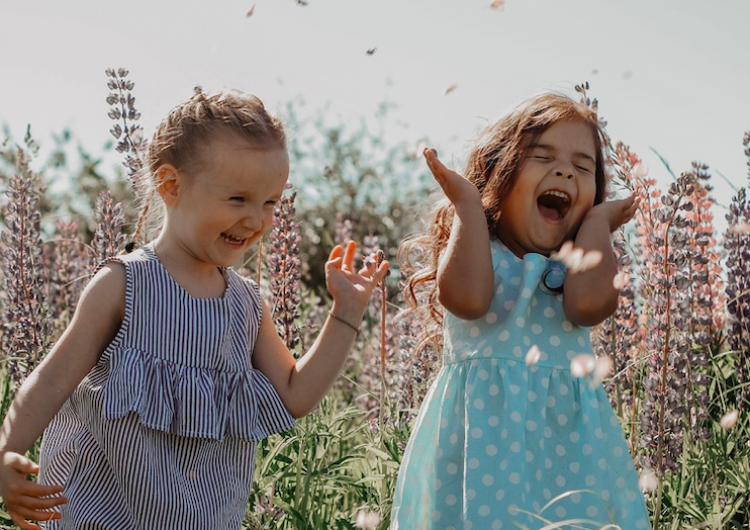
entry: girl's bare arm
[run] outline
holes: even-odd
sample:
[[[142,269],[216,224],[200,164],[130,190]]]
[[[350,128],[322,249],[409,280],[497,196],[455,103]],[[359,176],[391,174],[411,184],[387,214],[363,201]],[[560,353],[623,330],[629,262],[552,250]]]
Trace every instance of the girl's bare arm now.
[[[23,456],[37,439],[80,382],[96,363],[101,353],[116,335],[124,316],[125,298],[125,273],[122,265],[109,265],[100,270],[84,290],[71,323],[62,336],[43,361],[27,378],[18,391],[0,430],[0,492],[13,519],[22,528],[38,528],[23,519],[45,520],[49,518],[50,512],[40,511],[65,502],[62,498],[48,499],[40,498],[62,490],[60,486],[42,486],[25,480],[28,473],[36,473],[37,466]]]
[[[575,239],[575,247],[580,248],[585,252],[596,251],[601,253],[601,262],[593,268],[579,272],[569,272],[566,276],[564,287],[563,308],[568,319],[575,324],[582,326],[593,326],[612,315],[617,309],[619,292],[613,284],[617,269],[614,252],[611,244],[610,233],[629,221],[634,215],[639,204],[633,195],[627,199],[605,202],[595,206],[587,213]]]
[[[448,311],[461,318],[469,320],[481,317],[488,311],[492,299],[494,282],[488,228],[478,189],[464,177],[444,166],[437,157],[437,153],[429,148],[424,154],[431,171],[456,210],[448,242],[440,258],[437,273],[438,300]]]
[[[337,377],[356,338],[356,331],[347,325],[331,317],[327,318],[315,342],[300,360],[296,361],[278,335],[267,305],[263,301],[261,326],[252,356],[254,366],[268,377],[292,416],[299,418],[309,413],[323,398]],[[354,253],[356,245],[350,243],[342,257],[340,246],[332,252],[331,258],[326,264],[326,281],[335,301],[330,312],[355,327],[359,327],[368,301],[374,288],[385,276],[389,262],[383,262],[378,268],[373,264],[366,266],[358,272],[354,270]]]

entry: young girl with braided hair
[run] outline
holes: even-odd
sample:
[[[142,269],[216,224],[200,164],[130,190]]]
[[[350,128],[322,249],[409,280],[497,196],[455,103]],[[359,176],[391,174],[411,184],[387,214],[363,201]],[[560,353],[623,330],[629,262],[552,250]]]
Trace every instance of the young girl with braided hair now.
[[[581,353],[592,352],[588,327],[601,322],[616,310],[618,293],[613,284],[616,267],[609,234],[632,218],[638,205],[633,197],[605,202],[605,137],[593,109],[560,95],[544,94],[528,99],[485,130],[470,153],[464,177],[443,166],[434,150],[426,149],[423,156],[447,198],[437,205],[428,231],[404,243],[401,254],[409,278],[405,295],[427,325],[422,341],[442,336],[443,364],[422,405],[400,466],[392,513],[391,530],[495,530],[552,528],[641,530],[648,528],[647,511],[627,445],[601,382],[573,375],[570,362]],[[600,263],[587,270],[567,270],[551,256],[570,240],[581,250],[600,254]]]
[[[235,92],[207,96],[200,90],[173,109],[160,124],[149,147],[147,175],[166,212],[158,237],[141,248],[105,261],[85,289],[69,327],[42,362],[20,388],[0,432],[0,493],[14,522],[24,529],[38,528],[37,521],[46,529],[125,529],[204,528],[233,530],[240,529],[252,483],[257,440],[293,427],[293,418],[307,415],[323,397],[338,374],[351,347],[371,292],[387,271],[387,262],[355,269],[355,243],[334,247],[325,266],[327,286],[334,300],[329,316],[311,349],[297,362],[278,336],[268,307],[261,297],[256,283],[237,274],[231,268],[271,226],[274,206],[285,190],[289,169],[284,129],[278,119],[271,116],[258,98]],[[23,456],[45,428],[39,466]],[[39,484],[26,479],[39,471]]]

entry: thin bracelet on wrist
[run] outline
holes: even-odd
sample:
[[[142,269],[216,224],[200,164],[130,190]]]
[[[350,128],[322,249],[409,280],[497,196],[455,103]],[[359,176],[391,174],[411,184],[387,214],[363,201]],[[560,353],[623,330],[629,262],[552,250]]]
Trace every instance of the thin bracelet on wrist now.
[[[334,319],[344,324],[349,327],[355,331],[357,336],[359,336],[360,332],[360,328],[341,318],[334,314],[333,312],[329,311],[328,315]]]

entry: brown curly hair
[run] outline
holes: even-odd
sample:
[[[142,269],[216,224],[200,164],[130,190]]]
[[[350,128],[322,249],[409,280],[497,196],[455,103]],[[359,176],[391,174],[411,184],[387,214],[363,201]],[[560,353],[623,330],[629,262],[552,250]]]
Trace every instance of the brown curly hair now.
[[[596,147],[595,179],[596,183],[595,204],[601,203],[605,195],[607,178],[605,168],[608,152],[608,138],[594,108],[563,95],[554,93],[544,93],[523,101],[500,119],[483,130],[469,155],[463,175],[478,188],[491,237],[495,237],[504,198],[513,187],[519,171],[526,159],[525,146],[532,144],[553,124],[560,121],[582,121],[590,126]],[[417,351],[430,344],[439,352],[441,348],[440,338],[442,331],[443,309],[438,300],[436,279],[439,259],[448,242],[455,209],[444,196],[434,207],[430,224],[426,231],[406,239],[399,248],[399,262],[406,279],[403,290],[403,296],[407,303],[407,312],[417,312],[424,325],[416,346]]]

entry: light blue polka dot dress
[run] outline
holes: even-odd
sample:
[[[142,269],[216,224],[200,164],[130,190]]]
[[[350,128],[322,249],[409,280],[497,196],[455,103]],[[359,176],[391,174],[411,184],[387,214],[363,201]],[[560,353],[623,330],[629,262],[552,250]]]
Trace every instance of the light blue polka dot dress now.
[[[491,241],[495,291],[489,311],[480,320],[464,321],[447,312],[444,321],[444,363],[420,410],[399,471],[391,519],[391,530],[494,530],[539,529],[550,523],[569,522],[555,529],[598,529],[612,523],[607,529],[638,530],[649,529],[648,514],[626,442],[601,383],[594,385],[590,379],[573,377],[569,362],[578,354],[591,352],[589,329],[572,325],[563,314],[562,295],[551,292],[545,285],[562,285],[564,266],[538,254],[528,254],[521,260],[498,241]],[[526,365],[526,353],[535,344],[542,353],[535,365]]]

